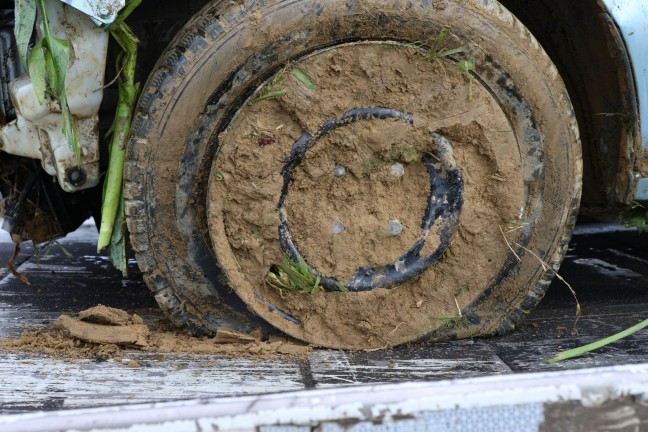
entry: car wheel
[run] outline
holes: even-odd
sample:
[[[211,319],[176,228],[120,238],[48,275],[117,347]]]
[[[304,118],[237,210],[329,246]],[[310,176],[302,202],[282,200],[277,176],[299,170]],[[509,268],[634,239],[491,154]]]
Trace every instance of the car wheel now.
[[[581,191],[581,160],[577,126],[569,98],[555,67],[530,33],[497,1],[336,1],[292,0],[242,3],[212,2],[187,25],[167,50],[143,90],[129,144],[125,190],[128,224],[139,264],[160,305],[177,322],[199,333],[212,333],[222,326],[246,331],[265,322],[292,336],[323,347],[375,349],[418,340],[442,340],[507,332],[540,301],[565,252],[575,219]]]

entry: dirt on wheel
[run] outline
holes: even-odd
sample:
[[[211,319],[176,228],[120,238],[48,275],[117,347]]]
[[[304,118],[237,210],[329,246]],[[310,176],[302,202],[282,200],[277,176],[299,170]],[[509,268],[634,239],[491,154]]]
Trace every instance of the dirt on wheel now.
[[[257,101],[242,108],[219,138],[219,150],[211,172],[208,209],[211,238],[230,285],[256,313],[294,337],[333,347],[378,348],[406,342],[443,325],[461,325],[461,310],[477,298],[501,268],[509,250],[501,229],[523,212],[524,195],[518,143],[510,125],[496,100],[477,80],[451,62],[428,57],[420,48],[390,43],[357,43],[320,51],[287,67],[256,93]],[[285,215],[292,241],[309,266],[319,274],[346,283],[358,269],[392,264],[422,236],[422,222],[431,194],[430,177],[421,156],[434,153],[432,134],[437,132],[447,139],[463,176],[463,202],[458,227],[441,259],[413,280],[364,292],[320,292],[309,294],[276,289],[265,282],[268,272],[285,259],[279,236],[281,217],[278,203],[284,194]],[[353,110],[381,107],[405,113],[410,121],[367,117],[322,134],[322,126]],[[319,138],[295,165],[289,183],[285,183],[285,163],[305,134]],[[421,256],[431,255],[439,246],[442,221],[439,217],[429,231]],[[282,95],[263,98],[279,91]]]

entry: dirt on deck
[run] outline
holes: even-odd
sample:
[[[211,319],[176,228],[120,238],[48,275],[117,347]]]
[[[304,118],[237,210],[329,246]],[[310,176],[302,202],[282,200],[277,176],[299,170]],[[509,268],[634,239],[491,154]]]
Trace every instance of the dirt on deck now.
[[[9,352],[30,352],[43,353],[59,358],[119,358],[129,351],[164,353],[210,354],[232,356],[250,356],[265,358],[277,355],[290,355],[305,358],[312,351],[309,346],[283,337],[271,336],[264,340],[260,332],[246,334],[224,329],[219,330],[214,337],[193,337],[184,332],[169,327],[168,321],[162,319],[157,322],[146,323],[140,316],[118,309],[99,305],[81,312],[75,317],[62,314],[54,324],[42,328],[23,332],[19,337],[0,340],[0,349]]]

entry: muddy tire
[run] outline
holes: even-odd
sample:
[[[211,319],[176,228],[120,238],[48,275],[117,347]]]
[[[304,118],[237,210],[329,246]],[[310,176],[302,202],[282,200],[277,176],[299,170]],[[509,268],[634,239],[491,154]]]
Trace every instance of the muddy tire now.
[[[569,98],[555,67],[527,29],[495,1],[294,1],[212,2],[187,25],[164,54],[144,88],[133,124],[125,176],[126,213],[138,263],[163,310],[177,323],[197,333],[210,334],[224,326],[245,332],[266,322],[295,337],[324,347],[379,348],[417,340],[442,340],[507,332],[540,301],[553,275],[544,263],[557,270],[568,245],[580,198],[582,168],[577,126]],[[312,295],[268,283],[269,273],[279,276],[301,257],[318,284]]]

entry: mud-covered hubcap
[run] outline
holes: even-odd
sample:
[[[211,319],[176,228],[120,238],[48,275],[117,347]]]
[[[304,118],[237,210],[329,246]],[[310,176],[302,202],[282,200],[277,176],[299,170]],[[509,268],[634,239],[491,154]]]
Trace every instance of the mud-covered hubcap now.
[[[421,161],[427,169],[430,177],[430,191],[424,216],[421,225],[421,234],[414,244],[400,255],[394,263],[381,266],[361,267],[346,281],[342,282],[322,274],[321,283],[327,291],[340,291],[341,284],[349,291],[367,291],[377,288],[397,285],[415,278],[422,272],[441,258],[457,229],[463,203],[463,180],[461,171],[456,162],[450,145],[443,135],[435,132],[431,134],[432,152],[421,154]],[[280,222],[278,233],[280,246],[286,255],[295,262],[304,259],[291,237],[286,208],[286,199],[293,176],[293,172],[302,160],[306,152],[321,138],[336,129],[358,121],[370,119],[393,120],[414,123],[412,115],[392,109],[377,107],[371,108],[354,109],[340,116],[324,122],[315,135],[305,131],[295,143],[282,169],[283,184],[277,209]],[[431,229],[437,222],[440,241],[434,252],[426,256],[420,255]],[[342,173],[343,166],[337,165],[338,175]],[[318,273],[316,269],[310,269],[314,273]],[[394,230],[401,230],[400,226]]]
[[[383,346],[411,340],[461,316],[496,277],[509,253],[501,229],[504,221],[516,219],[524,205],[525,194],[517,138],[504,111],[491,93],[451,63],[432,61],[419,49],[395,43],[364,42],[341,45],[309,54],[280,69],[252,92],[225,129],[218,134],[208,193],[208,217],[211,240],[227,283],[255,313],[293,336],[331,346]],[[307,268],[305,277],[312,285],[305,290],[271,283],[272,277],[286,276],[286,261]]]

